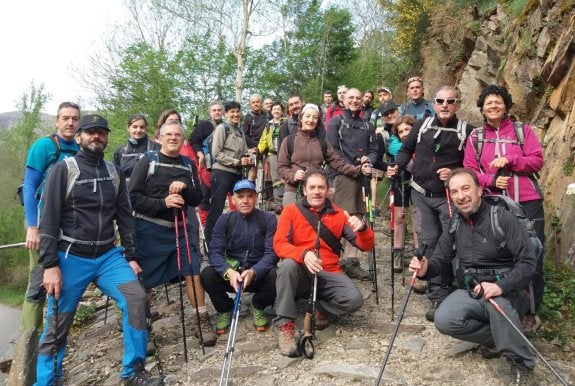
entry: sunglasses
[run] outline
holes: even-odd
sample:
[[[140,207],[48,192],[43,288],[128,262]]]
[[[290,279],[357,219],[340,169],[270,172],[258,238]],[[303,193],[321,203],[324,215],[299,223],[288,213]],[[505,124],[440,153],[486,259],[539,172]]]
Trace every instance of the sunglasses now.
[[[435,98],[434,101],[438,104],[442,105],[445,101],[448,105],[450,105],[454,104],[458,102],[458,99],[453,98],[449,99]]]

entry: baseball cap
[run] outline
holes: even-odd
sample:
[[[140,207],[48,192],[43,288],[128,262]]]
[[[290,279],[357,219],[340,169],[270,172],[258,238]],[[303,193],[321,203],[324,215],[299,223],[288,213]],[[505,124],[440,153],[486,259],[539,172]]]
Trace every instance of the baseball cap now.
[[[236,182],[233,188],[233,193],[234,193],[240,190],[245,189],[254,190],[252,191],[256,192],[256,188],[253,182],[247,179],[246,179]]]
[[[398,109],[398,105],[394,102],[392,101],[388,101],[384,103],[381,108],[381,114],[384,115],[393,110]]]
[[[85,130],[96,128],[103,128],[109,132],[108,121],[101,116],[96,114],[92,114],[81,117],[77,131],[78,132]]]
[[[377,90],[377,92],[378,94],[383,91],[384,91],[390,95],[392,98],[392,93],[390,89],[390,88],[383,86],[384,87],[379,87]]]

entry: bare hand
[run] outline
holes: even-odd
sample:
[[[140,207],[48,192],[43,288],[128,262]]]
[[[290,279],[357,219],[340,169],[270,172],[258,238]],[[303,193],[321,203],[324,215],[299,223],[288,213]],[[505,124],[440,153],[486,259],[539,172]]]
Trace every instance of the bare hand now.
[[[369,176],[372,172],[372,168],[370,164],[368,163],[363,163],[361,167],[362,174],[366,176]]]
[[[487,300],[494,297],[501,296],[503,293],[502,289],[497,284],[488,282],[482,282],[474,288],[474,293],[478,293],[480,292],[480,288],[482,287],[484,292],[484,298]]]
[[[199,151],[196,155],[197,155],[198,163],[200,167],[206,167],[205,162],[205,156],[203,152]]]
[[[417,272],[418,276],[423,276],[427,273],[428,265],[428,261],[426,257],[424,256],[420,261],[415,255],[410,262],[409,267],[409,272],[414,273],[412,272]]]
[[[365,155],[360,158],[360,164],[371,163],[371,161],[368,156],[367,158],[367,156],[365,156]]]
[[[250,165],[251,158],[248,154],[247,156],[242,156],[240,160],[241,166],[246,166]]]
[[[255,271],[251,269],[247,269],[249,270],[244,270],[241,275],[241,281],[245,282],[244,283],[244,289],[248,287],[249,285],[253,280],[255,276]]]
[[[181,208],[185,203],[184,199],[178,194],[169,194],[165,199],[165,203],[167,208]]]
[[[498,157],[493,160],[489,163],[489,166],[492,168],[500,169],[505,167],[509,162],[509,160],[505,156],[503,157]]]
[[[303,261],[306,267],[311,274],[315,274],[321,271],[322,269],[322,260],[318,259],[314,252],[310,251],[308,251],[304,256]]]
[[[305,171],[300,169],[301,170],[296,171],[294,178],[295,181],[303,181],[305,177]]]
[[[39,228],[36,226],[28,226],[27,229],[25,248],[31,249],[34,250],[39,250],[40,237],[39,232]]]
[[[178,194],[182,192],[187,186],[184,182],[178,181],[174,181],[170,184],[169,189],[169,194]]]
[[[396,165],[392,166],[388,166],[387,169],[387,177],[389,178],[393,178],[396,174],[397,176],[398,170],[399,172],[399,167]]]
[[[497,177],[495,184],[497,188],[503,190],[507,189],[508,185],[508,181],[510,177],[506,176],[501,176]]]
[[[43,276],[43,286],[46,288],[47,294],[52,295],[57,299],[59,299],[61,289],[62,285],[62,276],[60,268],[56,266],[56,267],[49,268],[45,269]]]
[[[441,168],[439,169],[438,169],[436,173],[437,173],[440,180],[445,181],[446,181],[448,177],[451,170],[452,169],[446,168]]]
[[[367,226],[361,217],[356,215],[350,216],[348,212],[344,210],[344,213],[347,219],[347,222],[354,232],[357,232],[362,230]]]
[[[239,284],[243,279],[238,271],[236,271],[231,269],[227,272],[227,276],[233,289],[237,292],[238,290],[238,286]]]
[[[128,262],[134,273],[137,277],[142,271],[142,270],[138,263],[135,261],[130,261]]]

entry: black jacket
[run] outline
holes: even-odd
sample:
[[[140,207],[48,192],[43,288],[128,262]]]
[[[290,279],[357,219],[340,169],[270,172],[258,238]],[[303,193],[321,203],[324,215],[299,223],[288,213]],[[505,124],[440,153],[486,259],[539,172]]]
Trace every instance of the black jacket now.
[[[267,113],[262,110],[258,114],[252,111],[245,115],[245,119],[242,126],[245,136],[246,143],[248,148],[251,149],[257,146],[264,129],[268,122],[269,121]]]
[[[459,257],[459,265],[462,269],[473,268],[495,269],[500,268],[510,268],[510,272],[503,278],[496,282],[503,290],[504,294],[514,291],[518,291],[527,287],[536,269],[536,258],[533,246],[522,226],[511,212],[502,209],[499,218],[500,224],[506,238],[506,246],[499,249],[500,243],[495,238],[491,222],[490,205],[483,200],[477,212],[471,215],[468,222],[461,215],[459,219],[457,229],[454,235],[444,232],[441,236],[430,260],[426,277],[429,278],[452,270],[451,262],[455,257]]]
[[[130,178],[135,165],[144,153],[151,150],[158,150],[162,147],[159,143],[152,141],[146,136],[138,140],[128,139],[125,145],[119,147],[115,150],[113,159],[117,168],[122,169],[127,180]]]
[[[57,251],[65,251],[71,243],[59,240],[60,229],[65,236],[84,241],[103,241],[114,237],[114,219],[116,221],[127,260],[136,260],[134,221],[130,210],[123,171],[119,170],[120,182],[117,196],[112,179],[95,181],[103,177],[110,177],[102,155],[98,156],[81,150],[75,157],[80,171],[78,181],[88,181],[88,183],[75,183],[67,200],[65,195],[68,184],[68,169],[65,161],[58,162],[51,170],[45,185],[43,215],[40,222],[40,232],[41,236],[39,262],[45,269],[59,265]],[[114,241],[102,246],[92,246],[73,243],[68,251],[72,254],[89,258],[94,258],[102,255],[115,247]]]
[[[199,151],[203,151],[203,142],[213,131],[221,122],[216,122],[210,119],[211,120],[205,120],[199,121],[196,125],[194,129],[191,133],[189,138],[189,142],[193,149],[196,155]]]
[[[422,134],[420,143],[417,142],[420,129],[425,120],[425,118],[416,122],[405,141],[403,143],[397,155],[395,162],[401,169],[405,168],[415,153],[415,158],[412,172],[414,181],[424,189],[429,192],[436,194],[443,194],[445,191],[444,181],[440,180],[436,170],[443,168],[447,168],[452,169],[463,166],[463,159],[465,146],[464,143],[460,151],[458,149],[461,142],[456,132],[442,131],[437,138],[433,138],[437,132],[436,130],[428,130]],[[448,124],[442,127],[452,128],[456,128],[459,121],[457,118],[453,118]],[[434,118],[431,125],[436,126],[442,126],[438,119]],[[473,129],[473,126],[467,125],[466,138]]]

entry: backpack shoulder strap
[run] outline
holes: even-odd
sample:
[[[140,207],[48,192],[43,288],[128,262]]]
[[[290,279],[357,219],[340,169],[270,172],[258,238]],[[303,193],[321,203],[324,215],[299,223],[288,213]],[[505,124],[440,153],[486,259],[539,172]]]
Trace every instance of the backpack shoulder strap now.
[[[56,134],[54,133],[49,136],[54,143],[56,150],[53,160],[51,161],[51,165],[52,164],[58,161],[59,158],[61,153],[61,148],[60,143]]]
[[[499,250],[505,248],[506,244],[505,234],[501,226],[501,220],[500,222],[501,215],[501,211],[505,209],[498,204],[494,204],[490,206],[491,226],[495,239],[499,244],[497,248]]]
[[[147,181],[154,175],[157,169],[159,162],[159,156],[158,151],[154,150],[152,150],[145,153],[149,160],[148,171],[147,175],[146,180]]]
[[[523,152],[523,147],[525,139],[524,127],[524,123],[520,121],[515,121],[514,124],[514,129],[517,141]]]
[[[286,138],[285,140],[287,148],[288,154],[288,160],[291,165],[291,156],[293,152],[295,139],[295,134],[289,134]]]
[[[113,163],[109,161],[105,161],[106,166],[109,174],[112,179],[113,186],[115,191],[116,197],[118,197],[119,192],[120,178],[116,167]]]
[[[454,252],[456,249],[455,237],[460,221],[460,216],[458,212],[456,212],[451,218],[449,224],[448,232],[451,237]]]
[[[320,228],[320,237],[325,241],[335,254],[339,255],[343,249],[341,243],[325,225]],[[300,203],[296,203],[296,205],[302,214],[310,224],[313,229],[317,229],[318,223],[320,220],[309,209],[305,207]]]
[[[427,117],[422,125],[419,130],[417,138],[417,142],[419,143],[421,139],[421,136],[428,130],[431,125],[432,120],[433,122],[434,117]]]
[[[324,163],[326,162],[327,156],[327,140],[324,138],[326,137],[318,136],[318,140],[320,144],[321,150],[323,155]]]
[[[79,177],[80,173],[79,167],[75,157],[69,157],[64,159],[67,166],[68,174],[67,179],[67,183],[65,199],[69,199],[68,198],[75,184]]]

